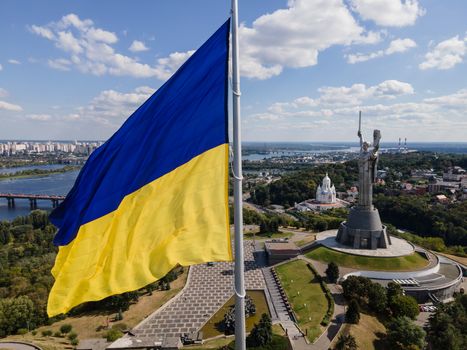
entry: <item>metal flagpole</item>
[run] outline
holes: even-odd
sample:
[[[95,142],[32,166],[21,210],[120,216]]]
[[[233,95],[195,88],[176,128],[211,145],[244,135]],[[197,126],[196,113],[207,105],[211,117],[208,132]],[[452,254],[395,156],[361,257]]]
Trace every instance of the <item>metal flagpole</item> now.
[[[241,129],[240,102],[240,82],[239,63],[238,40],[238,5],[237,0],[232,0],[232,66],[233,132],[233,139],[234,161],[233,167],[234,183],[234,205],[235,259],[235,350],[246,350],[245,321],[245,297],[244,274],[243,230],[242,179]]]

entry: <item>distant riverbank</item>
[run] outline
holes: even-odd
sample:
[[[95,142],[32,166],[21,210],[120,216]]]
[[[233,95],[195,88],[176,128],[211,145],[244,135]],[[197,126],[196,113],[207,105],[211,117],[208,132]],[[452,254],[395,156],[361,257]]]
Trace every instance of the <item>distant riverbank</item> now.
[[[0,181],[3,180],[15,179],[46,176],[78,170],[82,167],[78,166],[64,166],[59,168],[45,169],[39,169],[35,168],[33,169],[23,170],[15,172],[10,172],[2,173],[0,169]]]

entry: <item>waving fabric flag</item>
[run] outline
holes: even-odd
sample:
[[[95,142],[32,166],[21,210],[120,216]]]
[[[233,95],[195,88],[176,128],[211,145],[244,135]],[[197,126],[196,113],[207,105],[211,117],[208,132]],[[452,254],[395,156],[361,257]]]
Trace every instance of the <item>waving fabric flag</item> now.
[[[60,247],[52,272],[56,280],[49,295],[48,316],[60,314],[83,302],[100,300],[108,296],[138,289],[161,278],[178,264],[185,266],[204,262],[232,260],[230,242],[228,204],[228,126],[227,101],[229,20],[216,31],[161,88],[133,113],[118,131],[104,144],[91,154],[66,199],[49,217],[59,230],[53,242]]]

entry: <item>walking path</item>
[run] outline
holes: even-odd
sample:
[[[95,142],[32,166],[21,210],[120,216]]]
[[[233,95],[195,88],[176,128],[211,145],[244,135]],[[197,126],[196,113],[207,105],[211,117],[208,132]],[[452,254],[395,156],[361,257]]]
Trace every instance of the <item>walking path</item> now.
[[[234,276],[233,272],[234,264],[230,262],[218,262],[207,264],[200,264],[191,267],[186,285],[180,293],[130,331],[134,336],[128,335],[113,343],[109,348],[122,348],[148,346],[154,347],[155,345],[162,344],[166,339],[179,337],[185,333],[191,333],[199,331],[203,326],[234,294],[233,283]],[[254,258],[254,245],[247,240],[244,244],[245,266],[245,289],[250,290],[265,290],[266,286],[263,275]]]
[[[33,344],[31,344],[23,342],[0,342],[0,349],[19,350],[42,350],[41,348]]]
[[[287,334],[290,340],[292,340],[298,337],[301,337],[301,334],[296,326],[289,313],[286,306],[285,302],[280,293],[279,287],[274,278],[270,267],[266,267],[262,269],[268,291],[271,297],[271,300],[274,308],[274,312],[277,316],[277,318],[283,327]]]

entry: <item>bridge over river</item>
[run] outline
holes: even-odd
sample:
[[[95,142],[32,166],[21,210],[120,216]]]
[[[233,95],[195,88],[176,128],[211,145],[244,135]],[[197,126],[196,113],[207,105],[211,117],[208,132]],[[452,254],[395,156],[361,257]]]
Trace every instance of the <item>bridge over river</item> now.
[[[8,202],[8,208],[15,208],[15,199],[29,199],[30,203],[31,210],[37,209],[37,200],[50,200],[52,203],[52,207],[55,208],[59,205],[59,203],[65,199],[65,196],[54,195],[36,194],[27,194],[19,193],[15,194],[11,193],[0,193],[0,198],[6,198]]]

